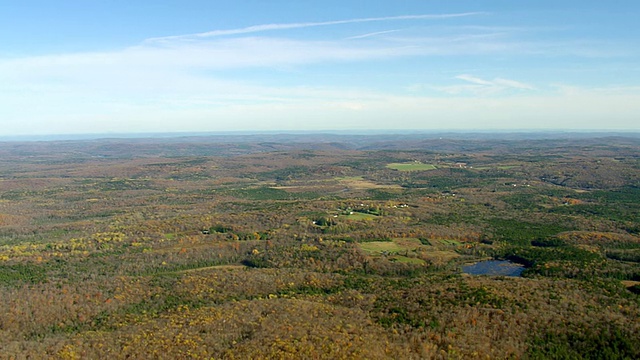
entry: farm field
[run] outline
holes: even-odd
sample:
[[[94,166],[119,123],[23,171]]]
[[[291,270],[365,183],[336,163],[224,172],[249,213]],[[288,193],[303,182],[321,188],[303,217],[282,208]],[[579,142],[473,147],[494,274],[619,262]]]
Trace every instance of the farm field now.
[[[407,248],[400,245],[395,242],[391,241],[370,241],[372,242],[361,243],[360,246],[361,249],[370,254],[379,254],[393,252],[397,252],[407,250]]]
[[[425,164],[417,162],[409,162],[405,163],[391,163],[386,165],[387,168],[400,171],[415,171],[434,170],[437,168],[435,165],[429,164]]]
[[[371,220],[376,218],[376,215],[364,213],[356,212],[351,212],[353,213],[342,215],[338,217],[348,220]]]
[[[180,359],[312,358],[331,359],[589,358],[640,359],[640,136],[558,135],[559,139],[519,138],[509,140],[483,135],[446,138],[348,136],[331,142],[304,134],[298,139],[252,136],[0,143],[0,303],[0,359],[114,359],[137,358]],[[521,277],[463,275],[463,266],[488,259],[508,260],[525,267]],[[429,168],[408,170],[390,168],[389,164],[423,165]]]

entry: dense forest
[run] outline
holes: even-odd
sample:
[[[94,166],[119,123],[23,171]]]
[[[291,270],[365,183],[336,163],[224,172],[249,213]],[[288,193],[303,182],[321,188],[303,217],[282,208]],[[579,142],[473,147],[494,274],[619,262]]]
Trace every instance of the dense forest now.
[[[581,358],[640,359],[640,137],[636,134],[560,134],[262,135],[12,142],[0,143],[0,346],[0,358],[104,359],[137,358],[188,359],[324,358],[335,359]],[[503,260],[524,268],[520,276],[469,275],[464,266],[488,260]]]

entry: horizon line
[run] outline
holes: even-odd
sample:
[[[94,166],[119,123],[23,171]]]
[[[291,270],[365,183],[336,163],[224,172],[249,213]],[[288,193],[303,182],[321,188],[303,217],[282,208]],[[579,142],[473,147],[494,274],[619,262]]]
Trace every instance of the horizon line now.
[[[485,135],[496,134],[578,134],[601,134],[640,135],[640,129],[572,129],[567,129],[364,129],[335,129],[313,130],[233,130],[211,131],[177,131],[155,132],[128,132],[84,133],[30,134],[0,135],[0,142],[65,141],[124,139],[151,139],[191,137],[226,136],[291,135],[343,135],[360,136],[393,135],[448,134],[481,134]]]

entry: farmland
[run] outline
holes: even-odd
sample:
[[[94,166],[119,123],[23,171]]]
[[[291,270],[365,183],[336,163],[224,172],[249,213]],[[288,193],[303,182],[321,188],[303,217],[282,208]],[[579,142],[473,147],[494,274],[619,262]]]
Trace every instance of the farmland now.
[[[327,141],[311,135],[297,137],[257,136],[0,143],[0,297],[5,310],[0,315],[0,358],[100,359],[105,358],[440,358],[640,358],[640,137],[560,134],[560,140],[520,137],[496,140],[489,135],[446,138],[346,136]],[[487,259],[509,260],[525,267],[521,277],[463,275],[462,266]]]
[[[432,170],[437,169],[435,165],[428,164],[424,164],[419,162],[409,162],[405,163],[391,163],[386,165],[387,168],[400,171],[419,171]]]

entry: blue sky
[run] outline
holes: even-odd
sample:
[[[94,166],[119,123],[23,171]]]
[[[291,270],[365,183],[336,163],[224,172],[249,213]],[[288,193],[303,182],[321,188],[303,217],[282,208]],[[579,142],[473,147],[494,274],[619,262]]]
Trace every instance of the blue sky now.
[[[502,1],[332,1],[148,1],[144,0],[62,1],[0,1],[0,135],[205,131],[352,130],[408,129],[429,130],[640,130],[640,2],[636,1]]]

